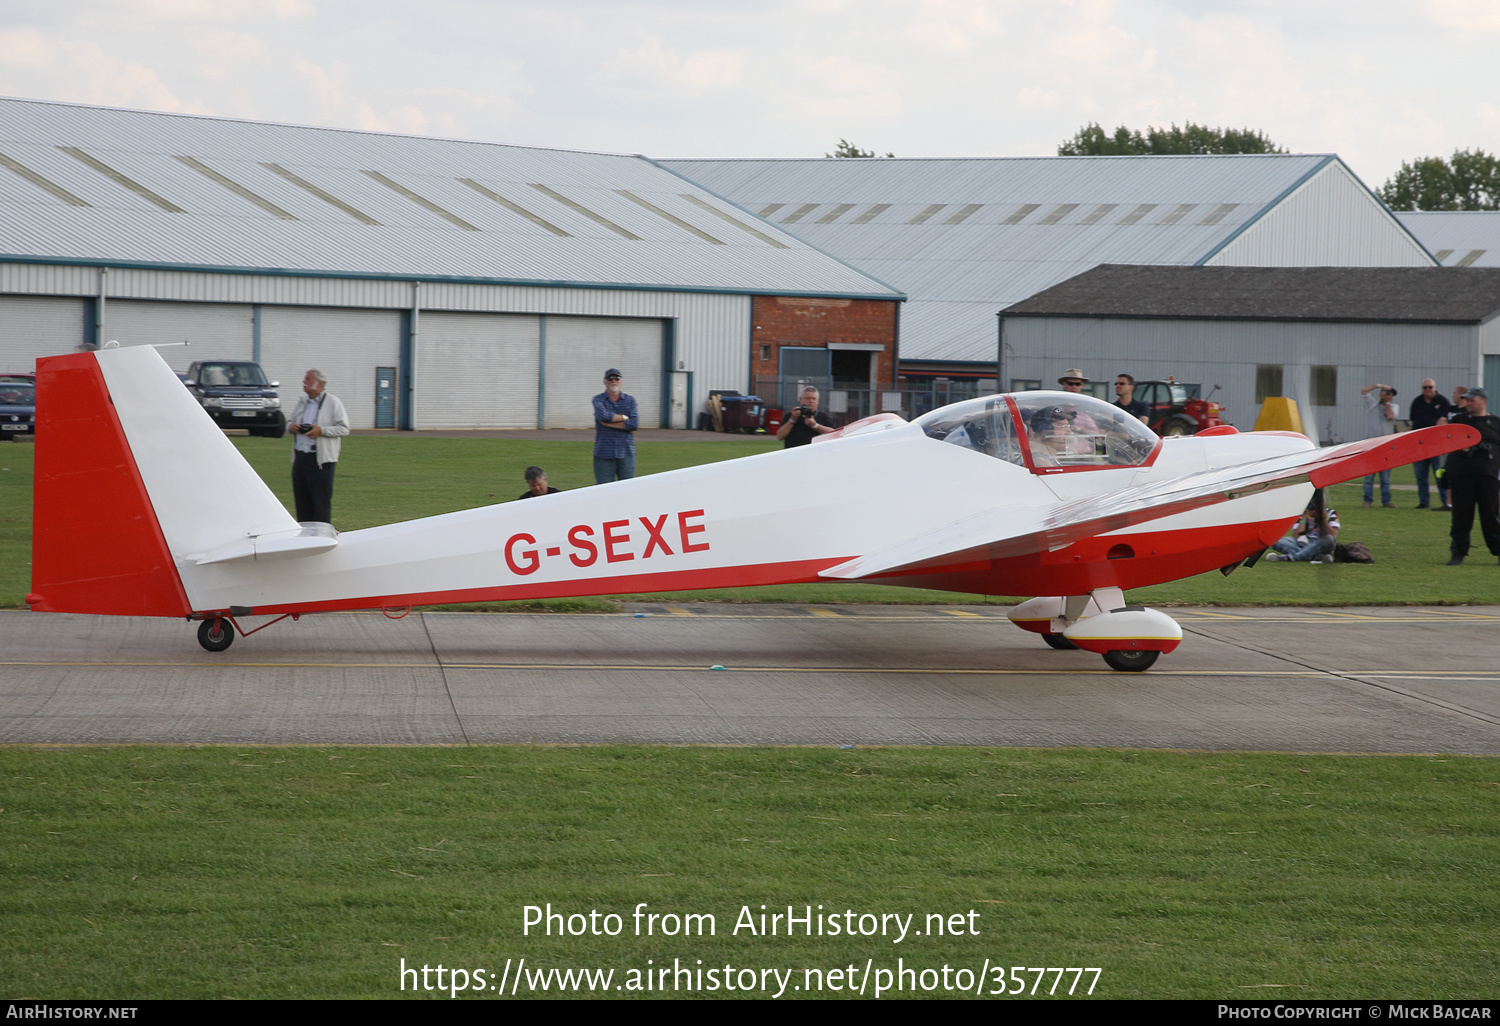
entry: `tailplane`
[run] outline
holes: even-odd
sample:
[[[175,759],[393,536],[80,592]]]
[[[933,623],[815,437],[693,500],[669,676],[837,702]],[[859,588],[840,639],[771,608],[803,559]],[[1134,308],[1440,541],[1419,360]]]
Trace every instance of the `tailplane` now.
[[[299,526],[195,400],[153,348],[138,346],[38,360],[32,592],[26,600],[34,610],[125,615],[187,616],[192,610],[177,569],[263,535],[297,534]]]

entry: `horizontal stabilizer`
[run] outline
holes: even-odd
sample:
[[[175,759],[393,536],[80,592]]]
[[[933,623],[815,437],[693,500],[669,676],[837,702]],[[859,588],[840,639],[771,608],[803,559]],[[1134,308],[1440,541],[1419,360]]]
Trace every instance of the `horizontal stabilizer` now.
[[[265,561],[307,556],[329,551],[338,545],[338,533],[330,524],[316,523],[302,523],[298,531],[259,535],[240,540],[215,550],[194,561],[198,565],[216,564],[243,561]]]
[[[1442,425],[1412,432],[1369,439],[1331,448],[1305,450],[1043,507],[994,509],[964,518],[881,551],[852,559],[821,572],[821,577],[852,580],[887,573],[939,567],[1054,551],[1089,537],[1250,495],[1266,489],[1307,483],[1323,487],[1477,444],[1479,433],[1462,425]]]

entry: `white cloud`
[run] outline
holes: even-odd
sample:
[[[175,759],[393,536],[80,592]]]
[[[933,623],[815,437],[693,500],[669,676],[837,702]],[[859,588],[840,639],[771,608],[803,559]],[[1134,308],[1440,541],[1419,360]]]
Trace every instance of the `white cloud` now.
[[[93,42],[68,38],[50,37],[31,29],[0,31],[0,92],[25,95],[38,95],[63,101],[188,113],[211,113],[202,103],[180,100],[163,82],[156,70],[143,64],[115,56]],[[37,85],[43,85],[43,92],[35,91]]]
[[[728,88],[740,83],[746,64],[743,54],[728,50],[706,50],[690,53],[686,58],[680,57],[676,51],[665,47],[659,37],[649,36],[632,50],[621,50],[605,69],[607,74],[638,81],[649,86],[685,90],[696,93]]]

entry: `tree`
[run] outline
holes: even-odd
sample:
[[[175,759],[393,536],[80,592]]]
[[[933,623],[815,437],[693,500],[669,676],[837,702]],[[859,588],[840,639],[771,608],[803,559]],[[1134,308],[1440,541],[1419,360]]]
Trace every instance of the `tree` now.
[[[1122,125],[1111,134],[1106,134],[1099,124],[1091,122],[1058,147],[1058,156],[1277,153],[1288,152],[1274,143],[1262,132],[1249,129],[1221,129],[1187,122],[1180,128],[1174,123],[1170,127],[1148,126],[1144,135],[1138,130],[1133,131]]]
[[[825,157],[832,158],[874,158],[878,155],[873,151],[862,150],[846,140],[841,138],[834,152],[830,153],[825,153]],[[884,157],[894,157],[894,153],[887,152]]]
[[[1403,162],[1399,171],[1379,189],[1377,194],[1392,210],[1405,211],[1429,210],[1500,210],[1500,158],[1480,150],[1456,150],[1450,161],[1439,157],[1424,157],[1409,163]]]

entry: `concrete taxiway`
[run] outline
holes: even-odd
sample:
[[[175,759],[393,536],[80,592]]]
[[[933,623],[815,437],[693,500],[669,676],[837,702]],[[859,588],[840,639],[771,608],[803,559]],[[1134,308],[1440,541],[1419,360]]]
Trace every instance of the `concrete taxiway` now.
[[[198,648],[193,625],[177,621],[0,612],[0,743],[450,744],[627,742],[700,744],[1095,746],[1369,752],[1500,753],[1500,608],[1179,609],[1185,642],[1147,674],[1114,673],[1095,654],[1053,651],[1004,620],[1005,607],[842,607],[639,605],[614,615],[415,613],[395,621],[377,613],[309,616],[275,625],[215,655]]]

